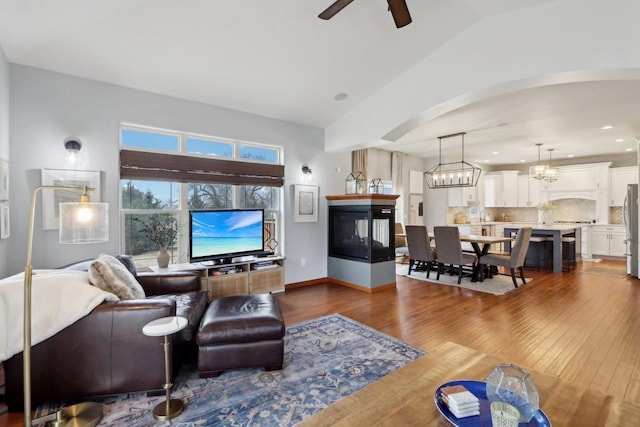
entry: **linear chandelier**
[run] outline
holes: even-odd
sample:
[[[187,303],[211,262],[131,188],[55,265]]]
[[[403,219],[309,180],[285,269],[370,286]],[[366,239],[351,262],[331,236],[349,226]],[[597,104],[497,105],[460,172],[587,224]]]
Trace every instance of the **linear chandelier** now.
[[[477,185],[482,170],[478,167],[464,161],[464,140],[465,132],[452,134],[438,137],[439,141],[439,163],[435,166],[424,172],[424,178],[429,188],[434,189],[464,187],[472,187]],[[461,137],[461,160],[457,162],[442,163],[441,147],[443,139],[453,138],[454,137]]]

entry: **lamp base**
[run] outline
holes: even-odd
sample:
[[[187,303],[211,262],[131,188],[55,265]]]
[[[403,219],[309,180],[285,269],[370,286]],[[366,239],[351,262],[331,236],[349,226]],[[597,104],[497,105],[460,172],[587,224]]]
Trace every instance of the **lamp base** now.
[[[48,422],[44,425],[54,427],[94,427],[99,423],[103,416],[103,405],[98,403],[90,402],[85,402],[63,408],[56,413],[56,419]]]
[[[181,413],[184,408],[184,404],[182,400],[178,399],[170,399],[167,412],[167,402],[166,400],[160,403],[155,407],[153,411],[153,415],[154,419],[161,421],[168,420],[175,417]]]

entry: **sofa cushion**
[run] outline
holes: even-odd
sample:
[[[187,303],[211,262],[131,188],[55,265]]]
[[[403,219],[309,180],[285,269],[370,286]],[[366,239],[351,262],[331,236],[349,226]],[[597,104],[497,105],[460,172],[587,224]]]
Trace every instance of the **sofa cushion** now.
[[[188,325],[176,335],[178,341],[190,342],[195,341],[195,337],[202,317],[208,304],[208,293],[205,291],[194,291],[177,294],[169,294],[154,296],[147,299],[167,299],[174,300],[176,304],[176,315],[184,317],[188,319]]]
[[[144,290],[124,264],[113,256],[105,254],[101,254],[96,260],[92,262],[89,268],[89,279],[92,284],[106,291],[113,293],[122,300],[145,298]]]

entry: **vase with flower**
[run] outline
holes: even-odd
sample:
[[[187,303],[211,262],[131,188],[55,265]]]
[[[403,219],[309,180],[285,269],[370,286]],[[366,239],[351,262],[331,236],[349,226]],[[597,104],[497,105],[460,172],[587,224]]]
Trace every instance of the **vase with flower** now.
[[[159,268],[167,268],[170,260],[170,256],[168,251],[174,244],[178,234],[178,227],[177,220],[173,214],[154,214],[146,216],[144,219],[137,218],[134,220],[140,224],[139,232],[140,230],[147,239],[155,245],[158,250],[157,260]]]
[[[553,224],[553,216],[552,207],[551,203],[546,202],[538,205],[538,224],[551,225]]]

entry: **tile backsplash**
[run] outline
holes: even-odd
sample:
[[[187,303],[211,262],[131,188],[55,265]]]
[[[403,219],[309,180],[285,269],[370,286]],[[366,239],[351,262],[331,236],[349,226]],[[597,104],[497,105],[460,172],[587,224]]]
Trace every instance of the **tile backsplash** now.
[[[551,202],[553,211],[553,217],[554,221],[569,221],[592,222],[596,217],[596,202],[592,200],[573,198],[575,199],[564,199]],[[503,215],[508,216],[514,222],[538,222],[538,209],[534,207],[532,208],[484,208],[483,211],[487,212],[493,221],[502,221]],[[469,222],[475,218],[479,217],[481,210],[476,207],[464,208],[466,207],[447,208],[447,223],[454,223],[456,215],[465,216]],[[609,207],[609,224],[623,224],[623,211],[621,207]]]

